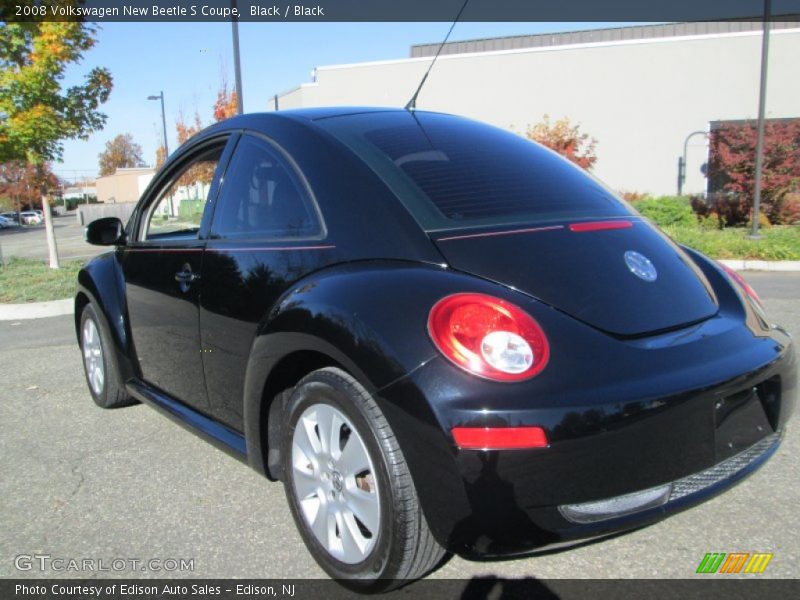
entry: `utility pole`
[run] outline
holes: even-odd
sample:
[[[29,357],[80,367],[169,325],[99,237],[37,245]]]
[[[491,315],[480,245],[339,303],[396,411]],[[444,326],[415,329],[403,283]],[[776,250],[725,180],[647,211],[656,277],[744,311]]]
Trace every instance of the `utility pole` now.
[[[771,11],[770,0],[765,0],[763,29],[759,99],[759,111],[756,150],[756,156],[752,226],[750,238],[760,240],[759,225],[761,191],[763,164],[763,155],[765,120],[765,110],[769,41],[769,31],[770,27],[769,20]]]
[[[233,50],[234,58],[235,87],[237,96],[237,114],[243,114],[243,103],[242,84],[239,43],[238,18],[232,17],[231,21],[232,25]],[[237,6],[236,0],[232,0],[231,4],[234,10]]]

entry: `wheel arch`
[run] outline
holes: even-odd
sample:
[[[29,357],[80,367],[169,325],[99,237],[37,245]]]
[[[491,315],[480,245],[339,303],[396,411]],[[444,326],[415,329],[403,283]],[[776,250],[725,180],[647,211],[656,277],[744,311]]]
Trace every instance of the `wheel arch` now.
[[[288,397],[284,393],[291,390],[303,377],[316,370],[326,367],[337,367],[353,376],[372,393],[375,388],[370,379],[352,360],[332,344],[309,334],[284,332],[260,336],[254,342],[245,380],[244,424],[248,463],[255,470],[273,480],[282,480],[280,455],[281,429],[284,411]],[[284,349],[280,355],[269,353],[267,349],[277,347]]]
[[[79,271],[77,290],[74,302],[74,321],[77,340],[80,344],[80,323],[82,311],[89,302],[96,307],[99,317],[103,320],[113,342],[113,350],[124,381],[136,374],[125,297],[123,279],[114,253],[106,253],[91,260]]]

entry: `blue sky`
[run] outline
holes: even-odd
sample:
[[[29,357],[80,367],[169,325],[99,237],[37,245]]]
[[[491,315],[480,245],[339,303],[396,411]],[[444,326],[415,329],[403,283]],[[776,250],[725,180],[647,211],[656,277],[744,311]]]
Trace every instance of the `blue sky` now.
[[[99,30],[97,46],[84,56],[83,62],[67,71],[65,85],[75,84],[92,66],[106,66],[115,80],[110,100],[101,108],[108,116],[105,128],[87,141],[67,141],[62,162],[53,166],[61,178],[95,177],[99,155],[107,141],[121,133],[130,133],[142,147],[145,161],[152,163],[162,135],[160,108],[158,101],[148,101],[146,97],[164,91],[170,151],[175,150],[174,124],[181,111],[189,121],[197,109],[205,125],[212,121],[212,106],[225,72],[231,87],[234,79],[230,23],[107,23]],[[239,26],[243,84],[244,110],[249,113],[264,110],[273,95],[310,80],[310,73],[315,66],[408,57],[411,44],[441,41],[450,23],[244,23]],[[632,24],[608,23],[458,23],[450,41],[476,38],[585,29]]]

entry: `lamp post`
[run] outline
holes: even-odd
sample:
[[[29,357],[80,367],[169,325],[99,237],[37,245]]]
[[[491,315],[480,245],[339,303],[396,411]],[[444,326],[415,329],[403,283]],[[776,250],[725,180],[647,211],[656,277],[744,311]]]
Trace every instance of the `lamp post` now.
[[[165,151],[165,159],[169,155],[167,138],[167,131],[165,114],[164,101],[164,95],[162,90],[159,95],[152,95],[147,97],[148,100],[160,100],[161,104],[162,123],[163,129],[163,143]]]
[[[766,87],[767,79],[770,21],[769,22],[771,9],[770,0],[765,0],[764,7],[760,80],[759,97],[759,111],[757,131],[755,177],[751,232],[749,238],[754,239],[760,239],[759,226],[760,207],[762,180],[765,119]]]
[[[701,135],[706,136],[708,135],[706,131],[699,130],[691,133],[685,138],[683,149],[683,154],[679,157],[678,166],[678,196],[682,195],[683,188],[686,178],[686,165],[688,146],[689,140],[696,135]]]

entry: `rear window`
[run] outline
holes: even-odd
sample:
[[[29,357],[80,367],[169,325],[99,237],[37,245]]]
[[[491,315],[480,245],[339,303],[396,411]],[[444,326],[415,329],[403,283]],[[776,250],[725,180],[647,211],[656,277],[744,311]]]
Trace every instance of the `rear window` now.
[[[353,115],[320,120],[316,123],[335,135],[378,173],[426,230],[441,230],[467,227],[630,215],[631,211],[601,184],[578,167],[518,135],[490,126],[454,116],[432,113],[388,112]]]

